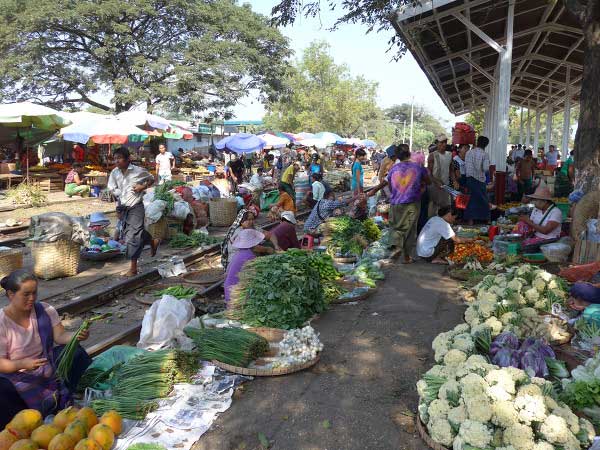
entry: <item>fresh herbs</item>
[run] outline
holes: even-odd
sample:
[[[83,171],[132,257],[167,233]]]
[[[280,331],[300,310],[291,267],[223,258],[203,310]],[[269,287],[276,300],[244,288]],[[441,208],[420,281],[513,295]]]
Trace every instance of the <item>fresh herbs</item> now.
[[[160,297],[158,296],[169,295],[175,297],[179,299],[191,299],[199,293],[194,288],[182,286],[183,285],[175,285],[177,286],[172,286],[154,293],[155,296]]]
[[[219,240],[197,230],[193,230],[189,236],[183,233],[178,233],[171,239],[169,244],[171,248],[184,248],[197,247],[205,245],[211,245],[220,242]]]

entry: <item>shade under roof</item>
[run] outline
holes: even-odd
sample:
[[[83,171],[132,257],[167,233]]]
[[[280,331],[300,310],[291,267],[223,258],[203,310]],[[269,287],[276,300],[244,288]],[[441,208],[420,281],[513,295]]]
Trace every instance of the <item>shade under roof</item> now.
[[[422,6],[410,7],[397,11],[393,18],[392,23],[450,111],[457,115],[464,114],[487,104],[490,96],[499,54],[459,19],[463,16],[499,44],[504,46],[508,0],[435,0],[423,2]],[[570,95],[572,100],[578,101],[583,68],[584,37],[581,28],[576,21],[566,10],[562,1],[540,0],[515,0],[515,8],[512,65],[511,104],[530,108],[545,107],[550,103],[557,109],[564,104],[566,83],[570,80]]]

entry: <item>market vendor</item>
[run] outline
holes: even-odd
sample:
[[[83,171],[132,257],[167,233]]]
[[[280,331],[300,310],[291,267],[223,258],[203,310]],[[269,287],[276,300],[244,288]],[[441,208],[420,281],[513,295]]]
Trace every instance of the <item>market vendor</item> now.
[[[570,154],[566,161],[563,162],[561,168],[556,173],[555,189],[554,194],[557,197],[567,197],[573,190],[573,185],[575,177],[574,156],[575,151],[573,149]]]
[[[270,231],[276,237],[279,248],[284,251],[288,250],[290,248],[300,248],[300,244],[297,237],[296,225],[297,221],[293,212],[289,211],[285,211],[281,213],[281,222]]]
[[[335,193],[332,191],[328,191],[325,195],[324,199],[317,202],[313,208],[304,226],[304,232],[311,234],[316,234],[318,226],[328,218],[334,216],[336,211],[348,205],[348,202],[338,201],[335,198]]]
[[[295,162],[285,169],[281,177],[280,186],[280,191],[283,189],[293,200],[295,205],[295,198],[294,179],[297,173],[300,169],[299,163]]]
[[[0,280],[0,286],[6,290],[9,304],[0,310],[0,428],[2,428],[21,410],[29,408],[38,410],[45,416],[65,407],[72,402],[72,395],[80,379],[92,360],[81,347],[77,347],[72,368],[67,382],[63,383],[56,378],[55,372],[57,359],[65,345],[71,340],[73,334],[65,331],[55,308],[45,303],[37,302],[38,283],[36,277],[24,269],[18,269]],[[88,338],[88,331],[82,331],[77,338],[80,342]]]
[[[556,206],[552,200],[552,195],[548,187],[541,186],[536,189],[535,193],[528,196],[533,202],[535,207],[529,217],[525,216],[521,216],[515,228],[516,232],[526,237],[522,244],[524,246],[538,245],[547,242],[552,242],[559,238],[562,228],[562,211]]]
[[[169,152],[167,152],[165,144],[159,144],[159,153],[156,157],[155,161],[156,165],[156,171],[158,179],[158,184],[163,184],[168,181],[172,181],[172,170],[175,169],[175,157]]]
[[[417,255],[426,261],[435,264],[447,264],[445,257],[452,253],[454,244],[473,242],[472,238],[462,238],[457,236],[451,226],[456,220],[458,212],[450,207],[441,207],[438,211],[438,215],[430,218],[421,231],[417,239]]]
[[[279,190],[279,200],[271,208],[271,216],[275,218],[279,217],[283,211],[290,211],[294,213],[296,212],[295,202],[293,197],[286,191],[284,186],[280,185]]]
[[[310,175],[315,174],[319,174],[322,176],[324,172],[323,167],[320,161],[318,153],[314,153],[311,158],[312,160],[309,166],[309,173]]]
[[[595,324],[596,326],[600,326],[600,284],[594,284],[586,282],[575,282],[571,288],[569,293],[568,306],[573,310],[581,312],[581,317],[588,322]]]
[[[82,163],[77,162],[72,164],[72,168],[67,175],[65,179],[65,192],[68,197],[71,197],[75,195],[79,195],[82,197],[89,197],[90,193],[90,187],[87,183],[87,178],[82,175],[84,167]]]
[[[232,289],[239,283],[239,274],[243,269],[244,264],[249,261],[256,258],[259,253],[258,248],[265,239],[265,234],[259,231],[251,229],[244,229],[237,235],[233,241],[232,246],[237,250],[235,254],[231,259],[230,263],[227,267],[224,284],[225,298],[226,305],[229,302]],[[272,248],[270,253],[274,253]]]
[[[122,231],[127,247],[126,255],[130,261],[130,270],[124,275],[129,276],[135,276],[138,271],[137,262],[145,246],[150,244],[152,258],[156,255],[160,239],[154,239],[144,227],[145,211],[143,200],[144,193],[154,182],[154,177],[144,169],[131,164],[129,150],[123,146],[114,152],[117,167],[110,172],[107,189],[118,199],[117,211],[122,215]]]

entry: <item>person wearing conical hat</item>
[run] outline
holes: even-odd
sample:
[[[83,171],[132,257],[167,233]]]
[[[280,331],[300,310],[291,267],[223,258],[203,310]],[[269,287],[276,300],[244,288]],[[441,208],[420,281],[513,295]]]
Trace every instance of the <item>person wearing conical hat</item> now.
[[[552,199],[552,194],[547,186],[541,184],[534,193],[527,196],[533,203],[535,207],[529,216],[520,216],[519,223],[525,225],[524,229],[528,229],[529,238],[522,242],[524,246],[543,243],[541,242],[557,240],[561,235],[562,212],[554,203]]]

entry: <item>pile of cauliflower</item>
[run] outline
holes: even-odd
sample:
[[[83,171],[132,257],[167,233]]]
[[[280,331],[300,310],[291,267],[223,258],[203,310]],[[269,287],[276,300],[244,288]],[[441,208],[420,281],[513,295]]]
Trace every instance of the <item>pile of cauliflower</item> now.
[[[504,332],[511,332],[522,338],[531,336],[547,339],[551,342],[561,342],[570,337],[563,322],[559,319],[539,316],[538,311],[546,312],[551,310],[552,303],[562,303],[567,297],[567,293],[557,277],[541,269],[526,264],[516,267],[512,267],[505,273],[487,276],[477,285],[473,289],[476,296],[465,312],[465,320],[471,328],[473,334],[484,329],[489,329],[492,337]]]
[[[579,418],[565,405],[552,397],[552,383],[541,378],[530,378],[523,370],[511,367],[503,368],[490,364],[483,356],[474,354],[469,356],[457,349],[451,349],[443,356],[443,364],[433,366],[416,385],[420,397],[419,414],[432,439],[442,445],[457,450],[476,449],[521,450],[549,450],[560,448],[567,450],[577,450],[589,447],[595,435],[594,428],[588,420]]]

